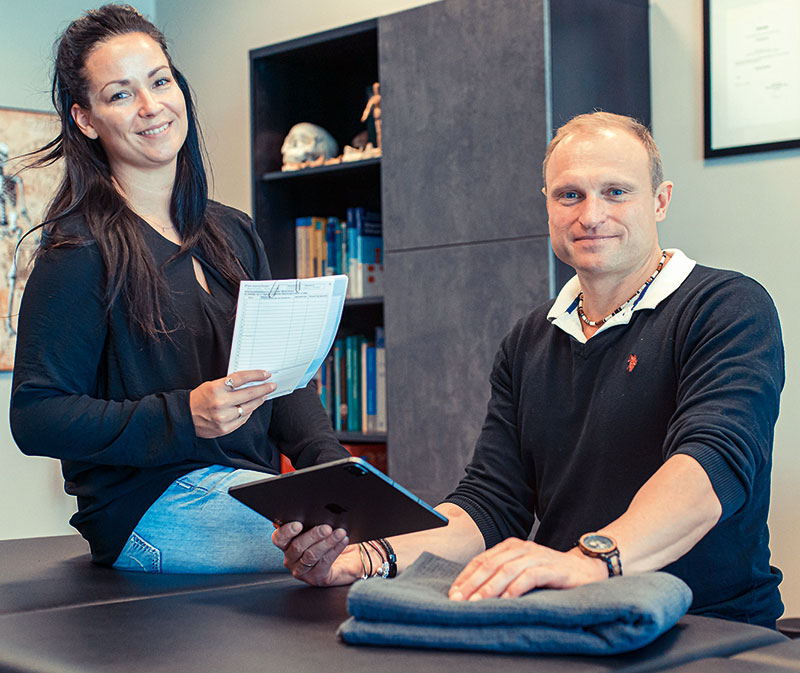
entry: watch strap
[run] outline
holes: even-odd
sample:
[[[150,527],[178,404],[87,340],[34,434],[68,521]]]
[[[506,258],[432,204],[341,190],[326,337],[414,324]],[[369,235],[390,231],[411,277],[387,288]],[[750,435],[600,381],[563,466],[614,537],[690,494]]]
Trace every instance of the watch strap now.
[[[622,566],[619,551],[616,549],[610,552],[600,554],[599,557],[605,561],[608,568],[609,577],[622,576]]]

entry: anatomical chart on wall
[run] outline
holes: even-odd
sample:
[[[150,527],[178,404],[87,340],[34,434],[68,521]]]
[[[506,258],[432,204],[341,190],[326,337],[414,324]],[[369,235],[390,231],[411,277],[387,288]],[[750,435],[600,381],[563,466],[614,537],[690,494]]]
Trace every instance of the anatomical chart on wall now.
[[[39,148],[53,139],[59,132],[58,118],[53,114],[4,108],[0,108],[0,371],[12,370],[16,338],[17,317],[22,293],[31,268],[32,258],[40,238],[38,231],[26,237],[17,250],[17,245],[26,233],[41,222],[43,214],[54,194],[62,171],[61,161],[47,167],[17,172],[27,159],[18,157]]]

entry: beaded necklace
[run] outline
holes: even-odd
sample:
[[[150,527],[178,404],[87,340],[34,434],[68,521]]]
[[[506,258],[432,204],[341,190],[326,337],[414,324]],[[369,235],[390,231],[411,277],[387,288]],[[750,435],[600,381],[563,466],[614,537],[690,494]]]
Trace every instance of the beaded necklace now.
[[[662,255],[655,271],[649,278],[635,293],[635,294],[608,315],[600,320],[594,321],[590,320],[585,314],[583,308],[583,292],[581,291],[578,296],[578,301],[577,312],[581,320],[586,324],[592,327],[601,326],[609,320],[615,315],[625,309],[628,305],[636,300],[641,294],[653,281],[658,275],[662,269],[667,259],[667,252],[662,250]]]

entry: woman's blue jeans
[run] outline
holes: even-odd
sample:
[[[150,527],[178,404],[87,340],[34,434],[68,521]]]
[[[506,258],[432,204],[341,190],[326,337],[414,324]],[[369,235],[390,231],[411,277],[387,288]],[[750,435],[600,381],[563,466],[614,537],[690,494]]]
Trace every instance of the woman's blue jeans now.
[[[146,512],[133,531],[113,567],[122,570],[161,573],[234,573],[283,571],[283,553],[270,541],[274,526],[270,521],[229,495],[228,487],[269,477],[263,473],[220,466],[210,466],[192,472],[174,481]]]

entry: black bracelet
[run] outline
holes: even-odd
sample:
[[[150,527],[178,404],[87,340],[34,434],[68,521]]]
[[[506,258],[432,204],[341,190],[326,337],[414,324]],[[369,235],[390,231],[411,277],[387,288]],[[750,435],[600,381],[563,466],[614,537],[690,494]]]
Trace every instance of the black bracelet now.
[[[395,577],[397,573],[396,556],[394,551],[389,542],[385,538],[380,538],[376,541],[383,547],[387,554],[387,559],[386,564],[388,567],[384,572],[383,577],[387,578],[391,578]]]
[[[370,540],[365,543],[374,550],[377,554],[382,564],[386,560],[384,556],[384,551],[382,547],[374,542]]]
[[[364,549],[365,547],[366,554],[369,561],[369,577],[373,576],[373,562],[369,550],[365,545]]]
[[[373,541],[368,541],[366,544],[376,551],[381,562],[381,565],[375,575],[387,579],[389,571],[389,564],[387,559],[385,556],[385,549],[379,542]]]
[[[385,571],[387,567],[383,554],[382,548],[378,545],[377,545],[372,541],[368,541],[365,543],[365,548],[367,551],[367,555],[370,556],[370,564],[372,569],[372,562],[371,555],[368,548],[370,548],[376,551],[380,560],[381,564],[377,569],[376,576],[385,577]]]

